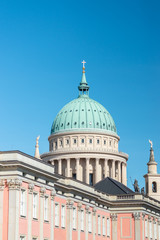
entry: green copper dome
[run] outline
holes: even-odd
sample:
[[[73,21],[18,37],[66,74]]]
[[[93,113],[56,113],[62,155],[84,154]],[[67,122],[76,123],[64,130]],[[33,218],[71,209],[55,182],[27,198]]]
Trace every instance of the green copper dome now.
[[[82,80],[78,88],[80,92],[79,97],[70,102],[62,108],[56,117],[53,123],[51,130],[51,134],[69,131],[96,131],[108,131],[112,133],[116,134],[116,127],[113,119],[107,110],[99,103],[92,99],[88,96],[89,87],[86,81],[85,74],[85,69],[83,65],[83,71]]]

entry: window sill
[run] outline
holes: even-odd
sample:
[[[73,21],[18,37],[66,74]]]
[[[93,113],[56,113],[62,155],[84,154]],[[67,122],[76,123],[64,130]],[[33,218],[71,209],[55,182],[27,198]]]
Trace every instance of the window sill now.
[[[38,218],[33,218],[34,221],[38,221]]]
[[[44,223],[49,223],[49,220],[44,220]]]
[[[26,216],[20,215],[20,218],[26,219]]]

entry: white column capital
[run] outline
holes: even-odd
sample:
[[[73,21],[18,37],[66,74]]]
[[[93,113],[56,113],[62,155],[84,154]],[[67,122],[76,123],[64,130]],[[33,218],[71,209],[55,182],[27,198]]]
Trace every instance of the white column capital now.
[[[28,186],[28,193],[31,194],[33,193],[34,185],[35,184],[30,182]]]
[[[69,199],[68,199],[66,203],[67,210],[68,209],[72,209],[74,204],[73,200]]]
[[[46,192],[46,188],[42,186],[41,185],[40,192],[40,197],[43,198],[44,198],[44,196]]]
[[[111,216],[112,221],[117,221],[117,214],[115,213],[113,213],[109,216]]]
[[[51,194],[51,200],[55,200],[54,199],[56,195],[56,191],[54,187],[51,191],[50,196]]]
[[[3,191],[5,186],[5,180],[4,179],[0,179],[0,191]]]
[[[20,190],[22,184],[22,180],[17,178],[18,179],[8,179],[7,182],[9,189],[10,190]]]
[[[133,215],[134,219],[136,220],[140,220],[140,213],[138,212],[134,212]]]

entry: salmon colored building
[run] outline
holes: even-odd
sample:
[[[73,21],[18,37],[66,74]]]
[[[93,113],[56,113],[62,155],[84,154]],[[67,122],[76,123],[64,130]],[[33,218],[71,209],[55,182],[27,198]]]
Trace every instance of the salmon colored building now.
[[[153,148],[151,142],[150,156],[148,164],[148,173],[144,176],[145,180],[145,189],[140,193],[138,186],[135,182],[135,193],[127,187],[127,168],[128,154],[118,151],[118,146],[120,138],[117,134],[116,126],[113,119],[107,110],[100,104],[89,97],[89,87],[85,75],[84,60],[82,79],[79,86],[79,97],[75,99],[63,107],[54,120],[49,138],[49,151],[40,155],[38,143],[39,137],[37,137],[36,144],[35,157],[31,156],[19,151],[12,151],[0,152],[0,240],[152,240],[160,240],[160,176],[157,172],[157,163],[155,162]]]

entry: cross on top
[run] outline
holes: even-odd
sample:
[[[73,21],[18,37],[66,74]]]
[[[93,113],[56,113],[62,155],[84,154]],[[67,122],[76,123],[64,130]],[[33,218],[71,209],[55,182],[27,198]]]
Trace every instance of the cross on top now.
[[[85,67],[85,63],[87,63],[83,60],[82,62],[83,66],[84,69]]]

